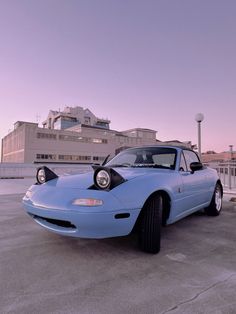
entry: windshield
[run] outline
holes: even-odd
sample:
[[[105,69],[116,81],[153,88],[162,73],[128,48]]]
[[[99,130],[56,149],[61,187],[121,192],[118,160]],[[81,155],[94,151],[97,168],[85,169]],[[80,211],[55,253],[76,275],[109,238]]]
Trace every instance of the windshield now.
[[[150,167],[170,169],[175,169],[176,155],[176,149],[172,148],[160,147],[145,147],[139,148],[129,149],[120,153],[107,163],[106,166],[113,167]]]

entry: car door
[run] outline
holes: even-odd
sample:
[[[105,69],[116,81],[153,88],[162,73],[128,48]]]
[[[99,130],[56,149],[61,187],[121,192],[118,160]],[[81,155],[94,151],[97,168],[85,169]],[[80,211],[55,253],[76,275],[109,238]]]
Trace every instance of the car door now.
[[[182,184],[180,191],[181,206],[179,208],[179,212],[187,211],[191,211],[207,202],[209,192],[208,191],[208,183],[206,171],[204,168],[193,173],[190,168],[190,164],[193,162],[200,162],[198,155],[194,152],[190,150],[183,150],[181,155],[179,173],[181,178]]]

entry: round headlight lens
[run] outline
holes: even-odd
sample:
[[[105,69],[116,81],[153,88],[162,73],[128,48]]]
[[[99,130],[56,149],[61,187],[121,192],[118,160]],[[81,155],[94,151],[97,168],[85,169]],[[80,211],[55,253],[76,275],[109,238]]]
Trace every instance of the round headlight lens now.
[[[96,182],[99,188],[103,189],[107,189],[105,188],[109,187],[111,180],[110,176],[108,172],[104,170],[100,170],[100,172],[99,170],[96,176]]]
[[[43,169],[40,169],[37,174],[37,178],[38,182],[42,184],[45,183],[46,179],[45,172]]]

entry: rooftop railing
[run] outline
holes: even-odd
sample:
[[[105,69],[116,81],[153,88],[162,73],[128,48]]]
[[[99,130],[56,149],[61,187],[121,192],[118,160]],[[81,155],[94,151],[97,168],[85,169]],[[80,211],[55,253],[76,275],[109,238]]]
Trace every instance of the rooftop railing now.
[[[206,165],[216,170],[217,170],[219,176],[224,187],[230,189],[235,189],[236,187],[236,161],[230,161],[226,162],[215,162],[204,164]]]

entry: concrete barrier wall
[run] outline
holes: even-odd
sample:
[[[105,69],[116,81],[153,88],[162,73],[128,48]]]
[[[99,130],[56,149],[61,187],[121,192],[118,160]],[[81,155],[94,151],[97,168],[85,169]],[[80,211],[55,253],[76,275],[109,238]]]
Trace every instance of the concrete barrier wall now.
[[[0,179],[23,178],[28,178],[35,177],[37,168],[44,164],[40,164],[10,163],[0,163]],[[210,165],[210,166],[218,171],[221,180],[224,187],[232,188],[236,188],[236,165],[225,165],[223,166],[218,164]],[[92,170],[91,165],[85,164],[47,164],[47,166],[58,175],[67,174],[84,173]]]
[[[38,164],[15,163],[0,163],[0,179],[11,178],[27,178],[34,177],[36,174],[36,169],[42,165]],[[48,164],[46,166],[48,167],[52,170],[58,175],[65,174],[82,173],[87,172],[92,170],[92,167],[90,165],[76,164]]]

